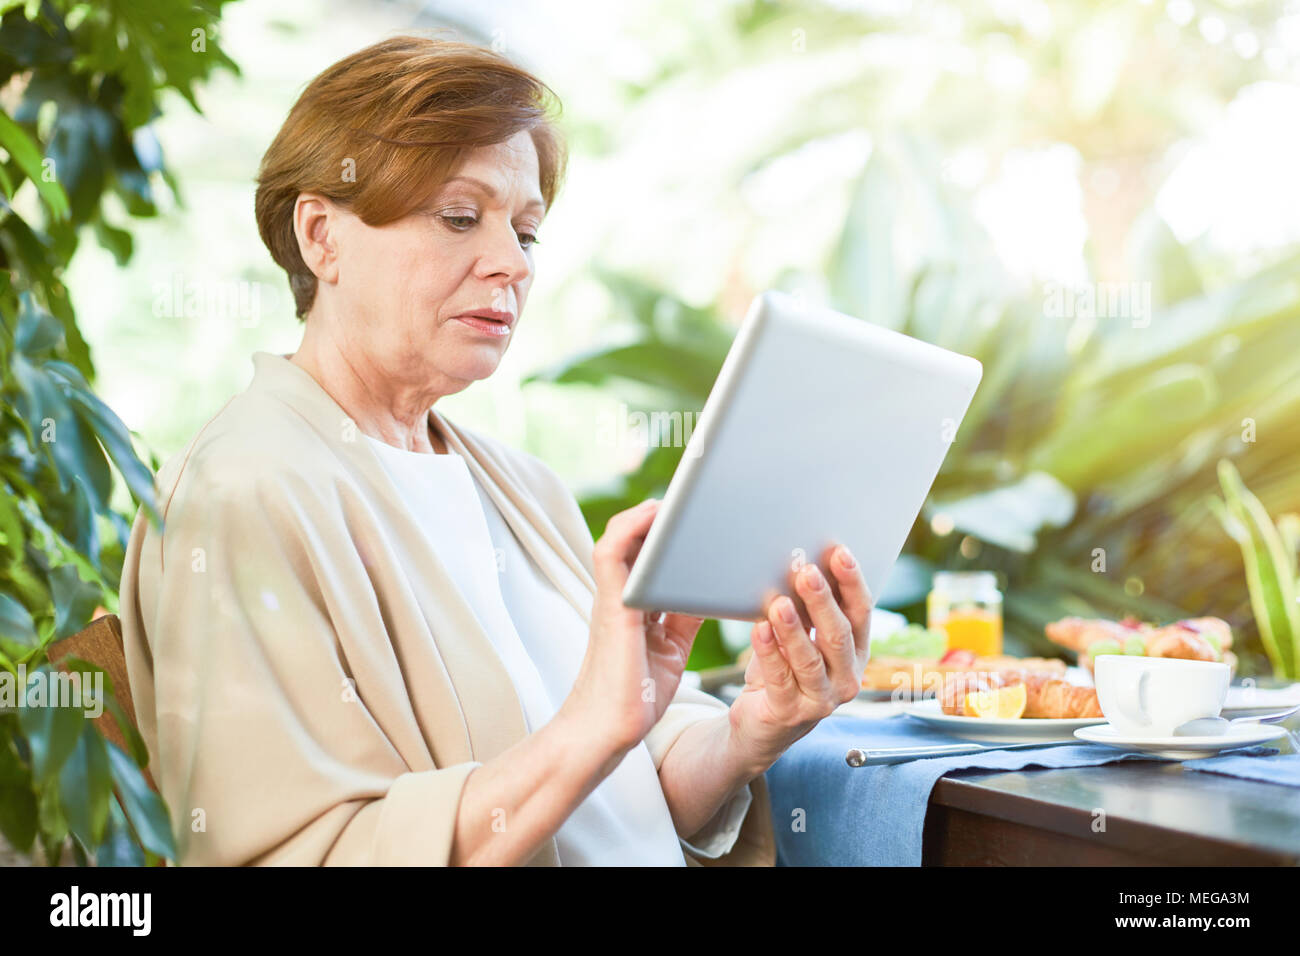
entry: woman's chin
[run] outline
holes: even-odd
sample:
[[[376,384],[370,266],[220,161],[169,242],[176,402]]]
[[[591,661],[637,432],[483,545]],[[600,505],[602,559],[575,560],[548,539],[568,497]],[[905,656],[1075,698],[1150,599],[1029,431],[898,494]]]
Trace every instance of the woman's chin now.
[[[463,381],[477,381],[490,377],[499,367],[503,351],[500,346],[489,343],[475,348],[465,349],[452,361],[443,360],[440,364],[447,375]]]

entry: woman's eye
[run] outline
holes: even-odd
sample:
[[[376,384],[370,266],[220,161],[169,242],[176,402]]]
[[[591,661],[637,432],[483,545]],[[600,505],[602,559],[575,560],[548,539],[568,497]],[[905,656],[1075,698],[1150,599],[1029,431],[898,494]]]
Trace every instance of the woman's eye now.
[[[440,218],[456,231],[466,231],[478,223],[478,219],[472,215],[455,215],[443,214]],[[527,232],[522,232],[517,234],[521,246],[528,247],[539,242],[535,234]]]

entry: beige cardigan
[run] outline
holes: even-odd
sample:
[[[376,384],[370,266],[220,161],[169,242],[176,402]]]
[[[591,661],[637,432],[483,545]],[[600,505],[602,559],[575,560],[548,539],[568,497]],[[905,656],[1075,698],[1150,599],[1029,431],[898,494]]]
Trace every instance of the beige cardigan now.
[[[171,811],[182,864],[447,864],[458,804],[467,774],[526,736],[522,707],[493,645],[421,533],[364,435],[309,374],[279,354],[256,352],[252,385],[231,399],[157,475],[158,501],[166,522],[161,536],[141,512],[133,527],[124,564],[120,609],[128,675],[154,775]],[[445,419],[434,409],[438,430],[488,492],[529,554],[587,622],[594,596],[591,535],[571,492],[542,460]],[[770,865],[776,856],[765,779],[749,783],[753,800],[733,850],[705,865]],[[727,712],[721,701],[683,684],[665,714],[644,740],[657,768],[686,726]],[[559,864],[553,837],[529,865]]]

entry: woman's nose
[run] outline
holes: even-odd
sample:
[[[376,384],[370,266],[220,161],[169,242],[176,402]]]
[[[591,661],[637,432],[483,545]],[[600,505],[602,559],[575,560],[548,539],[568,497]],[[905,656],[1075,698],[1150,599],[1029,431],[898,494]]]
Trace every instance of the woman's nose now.
[[[486,237],[486,247],[480,253],[479,266],[481,277],[486,278],[504,276],[512,283],[522,281],[531,273],[531,265],[525,249],[520,243],[517,233],[512,225],[506,224],[480,233]]]

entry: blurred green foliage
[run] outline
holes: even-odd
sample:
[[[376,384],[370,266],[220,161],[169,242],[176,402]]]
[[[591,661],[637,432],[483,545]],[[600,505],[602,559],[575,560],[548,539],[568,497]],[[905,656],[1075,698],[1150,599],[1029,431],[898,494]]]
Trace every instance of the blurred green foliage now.
[[[813,141],[852,130],[869,131],[873,144],[843,216],[839,237],[821,275],[784,274],[775,284],[800,293],[810,286],[833,308],[980,359],[984,380],[880,603],[920,620],[932,569],[979,567],[1000,572],[1010,652],[1053,654],[1042,626],[1063,615],[1135,616],[1158,621],[1202,613],[1223,616],[1241,632],[1241,672],[1262,673],[1270,666],[1254,628],[1242,569],[1208,502],[1220,459],[1231,459],[1260,498],[1282,512],[1300,508],[1300,430],[1300,253],[1283,251],[1250,274],[1238,275],[1181,244],[1151,207],[1165,153],[1180,138],[1201,130],[1244,85],[1262,76],[1261,63],[1178,35],[1161,4],[1052,3],[1047,21],[1030,21],[1034,4],[935,5],[950,21],[899,20],[807,2],[743,4],[730,37],[709,39],[715,56],[675,60],[633,96],[653,100],[661,85],[723,82],[736,71],[785,60],[802,45],[822,61],[847,64],[805,85],[803,108],[772,117],[771,136],[737,163],[751,173]],[[947,159],[972,143],[996,158],[1015,146],[1067,143],[1083,161],[1079,176],[1089,227],[1090,290],[1121,279],[1149,298],[1149,310],[1114,313],[1059,301],[1062,289],[1012,281],[972,210],[972,199],[944,176]],[[703,307],[685,303],[657,276],[601,273],[635,331],[627,339],[539,371],[531,380],[653,390],[634,410],[700,410],[734,332],[737,304],[760,289],[739,288]],[[663,492],[683,451],[652,439],[641,466],[582,497],[581,505],[595,535],[614,512]],[[1268,38],[1278,6],[1258,2],[1221,10],[1228,27]],[[999,56],[1028,69],[1028,83],[996,83],[997,70],[951,69],[954,63],[986,64]],[[703,668],[729,659],[709,621],[690,664]],[[873,42],[896,56],[852,55]]]
[[[1211,498],[1208,503],[1228,533],[1241,548],[1253,613],[1262,642],[1276,675],[1295,680],[1300,676],[1300,579],[1297,574],[1297,550],[1300,545],[1300,514],[1291,512],[1281,516],[1275,525],[1256,496],[1245,486],[1237,470],[1229,460],[1219,462],[1219,476],[1224,499]]]
[[[85,627],[98,607],[114,611],[130,519],[109,506],[116,475],[124,480],[135,501],[158,522],[151,470],[136,454],[131,433],[93,391],[94,367],[62,277],[87,230],[123,265],[132,255],[131,234],[108,210],[135,217],[156,215],[155,190],[162,182],[175,189],[150,128],[162,90],[177,90],[197,109],[192,89],[218,67],[234,68],[213,37],[223,0],[175,4],[156,0],[110,3],[0,2],[0,191],[0,320],[0,483],[0,667],[10,675],[49,673],[48,645]],[[11,705],[0,709],[0,834],[22,853],[39,843],[49,864],[60,862],[69,837],[76,863],[138,864],[176,856],[166,808],[140,772],[148,757],[142,740],[121,711],[106,674],[104,706],[128,737],[129,755],[104,739],[80,707]],[[103,671],[75,658],[61,666],[87,674]]]

